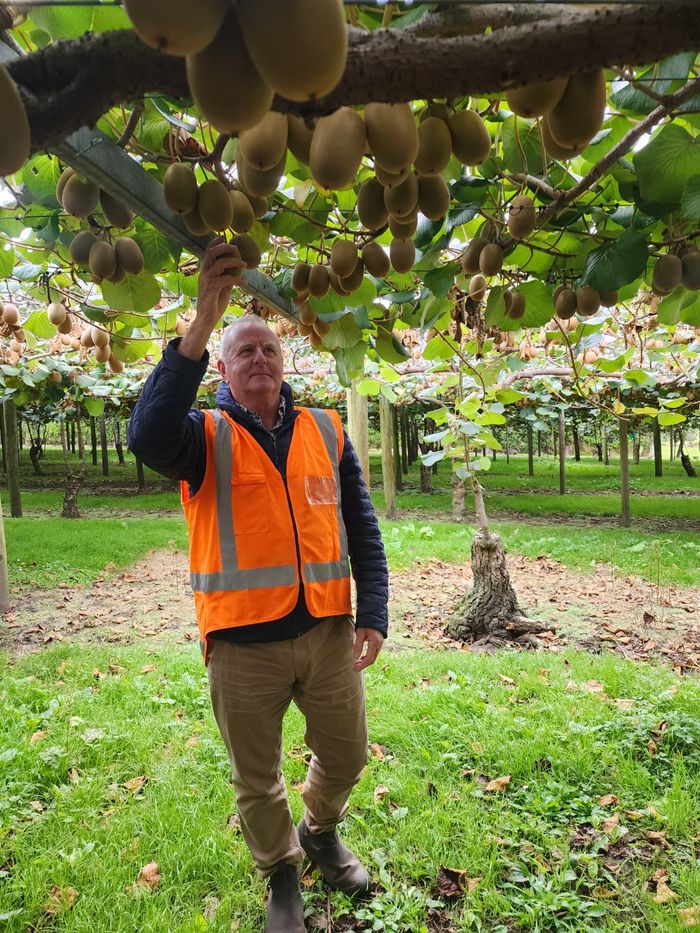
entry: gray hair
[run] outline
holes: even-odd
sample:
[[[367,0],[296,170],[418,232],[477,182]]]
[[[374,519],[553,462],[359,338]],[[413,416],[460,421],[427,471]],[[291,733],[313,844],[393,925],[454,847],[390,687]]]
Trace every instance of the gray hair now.
[[[236,340],[238,328],[241,324],[255,322],[264,327],[277,340],[278,338],[263,319],[257,315],[251,314],[245,314],[235,320],[224,329],[220,343],[219,354],[219,358],[225,361],[230,358]]]

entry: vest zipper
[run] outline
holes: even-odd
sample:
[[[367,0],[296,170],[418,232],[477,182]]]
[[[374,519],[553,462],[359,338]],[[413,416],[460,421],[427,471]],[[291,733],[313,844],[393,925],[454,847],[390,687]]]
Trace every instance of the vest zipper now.
[[[295,539],[295,545],[297,557],[297,566],[299,577],[299,585],[300,591],[303,590],[303,583],[301,563],[301,557],[298,532],[295,520],[287,483],[286,472],[282,474],[280,467],[278,453],[278,445],[276,435],[270,432],[273,445],[274,463],[283,481],[286,496]],[[301,637],[304,633],[300,628],[299,620],[295,620],[297,638]],[[295,428],[292,424],[292,433]]]

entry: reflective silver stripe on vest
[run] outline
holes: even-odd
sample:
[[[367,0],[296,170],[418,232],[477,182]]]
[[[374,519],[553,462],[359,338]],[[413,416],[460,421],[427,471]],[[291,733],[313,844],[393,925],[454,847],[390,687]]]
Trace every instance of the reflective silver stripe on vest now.
[[[322,435],[333,470],[336,483],[337,497],[337,520],[340,542],[340,561],[309,563],[304,563],[304,578],[307,582],[320,583],[346,578],[350,576],[348,557],[348,548],[347,535],[342,513],[341,490],[338,451],[338,436],[333,421],[328,413],[319,409],[307,409],[314,419]]]
[[[230,424],[220,412],[216,410],[213,414],[216,426],[215,443],[215,462],[217,518],[222,571],[214,573],[192,573],[190,577],[192,589],[196,592],[210,593],[222,591],[235,591],[293,585],[297,582],[296,567],[289,565],[272,566],[254,569],[239,569],[233,521],[232,484],[232,434]]]

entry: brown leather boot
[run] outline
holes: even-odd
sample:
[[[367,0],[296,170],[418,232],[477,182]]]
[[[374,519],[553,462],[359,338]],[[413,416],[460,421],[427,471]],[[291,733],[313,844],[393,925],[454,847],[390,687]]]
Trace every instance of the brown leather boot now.
[[[301,845],[309,859],[318,866],[329,886],[350,896],[365,897],[370,893],[371,882],[368,873],[357,857],[341,843],[335,830],[322,833],[312,833],[303,819],[297,828]]]
[[[270,892],[267,904],[267,911],[265,933],[306,933],[301,892],[296,867],[281,861],[269,879]]]

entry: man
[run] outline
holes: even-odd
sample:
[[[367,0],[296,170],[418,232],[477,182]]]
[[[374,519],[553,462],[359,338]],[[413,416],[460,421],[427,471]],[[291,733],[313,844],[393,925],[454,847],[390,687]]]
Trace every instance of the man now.
[[[346,813],[349,794],[364,769],[368,753],[362,670],[374,663],[387,633],[388,576],[380,532],[355,453],[335,413],[295,407],[290,387],[284,381],[280,342],[261,318],[246,316],[224,331],[218,364],[223,381],[217,394],[217,412],[190,410],[208,364],[207,343],[229,302],[243,265],[236,249],[218,240],[206,252],[201,271],[196,316],[184,338],[172,341],[146,384],[130,423],[129,448],[153,469],[181,481],[183,504],[190,532],[191,579],[215,717],[229,754],[242,831],[260,875],[270,879],[266,933],[303,933],[305,929],[297,868],[305,853],[320,868],[330,885],[352,895],[366,895],[370,882],[365,868],[337,837],[336,826]],[[281,770],[283,717],[292,699],[306,718],[305,740],[313,752],[303,793],[305,815],[297,828],[293,825]],[[351,617],[349,559],[357,587],[357,624]]]

